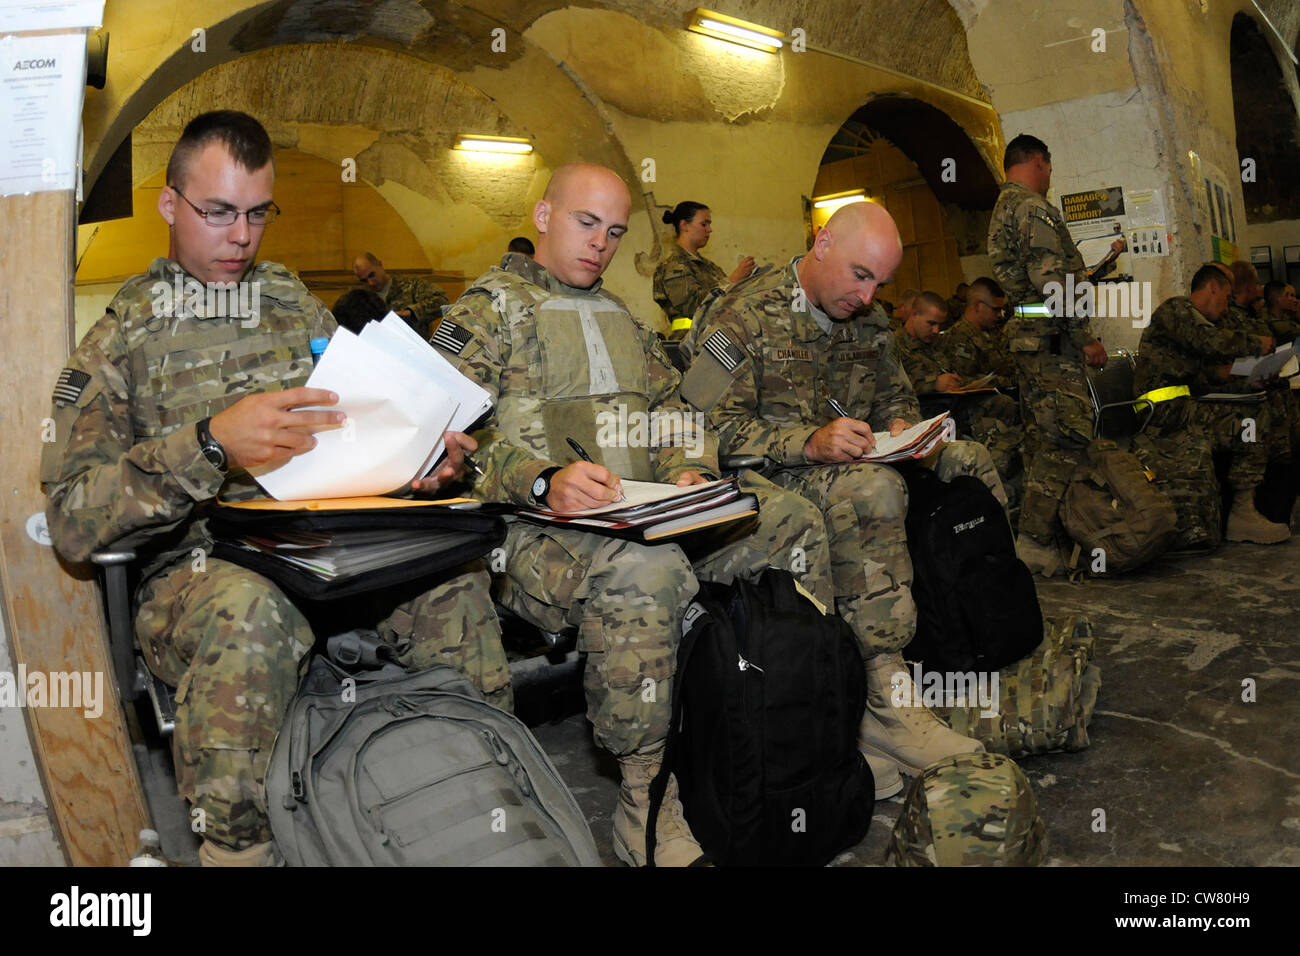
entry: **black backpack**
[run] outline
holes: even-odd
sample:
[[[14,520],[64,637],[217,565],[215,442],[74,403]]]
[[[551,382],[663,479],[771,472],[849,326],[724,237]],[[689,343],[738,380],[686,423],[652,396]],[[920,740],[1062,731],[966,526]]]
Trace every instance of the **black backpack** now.
[[[925,467],[903,469],[910,497],[905,527],[914,571],[912,593],[917,610],[917,632],[903,653],[908,660],[922,661],[928,670],[957,672],[996,671],[1031,654],[1043,639],[1042,615],[1031,572],[1016,555],[1010,528],[1000,503],[979,479],[964,474],[947,483]]]
[[[873,776],[857,747],[857,735],[866,700],[865,672],[859,646],[850,628],[835,615],[824,615],[798,591],[791,573],[769,568],[754,583],[738,579],[730,586],[705,582],[686,615],[673,692],[673,717],[661,773],[652,785],[646,859],[654,860],[654,825],[670,771],[676,774],[687,823],[709,859],[717,865],[825,865],[838,853],[862,841],[870,824],[874,798]]]

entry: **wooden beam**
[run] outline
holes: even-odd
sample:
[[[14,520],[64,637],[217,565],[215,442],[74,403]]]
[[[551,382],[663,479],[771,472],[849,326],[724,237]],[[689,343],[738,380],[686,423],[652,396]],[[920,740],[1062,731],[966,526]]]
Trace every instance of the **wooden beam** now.
[[[25,714],[53,822],[69,862],[75,865],[123,865],[149,818],[112,673],[101,604],[90,567],[63,566],[51,546],[38,543],[27,532],[28,517],[44,511],[45,502],[38,480],[43,421],[50,415],[52,387],[73,345],[74,202],[71,190],[0,199],[0,276],[0,327],[7,329],[6,346],[0,353],[0,391],[7,399],[0,417],[0,447],[6,451],[0,517],[0,589],[6,630],[12,643],[16,665],[29,674],[76,671],[102,674],[102,713],[91,719],[80,708],[29,707]]]

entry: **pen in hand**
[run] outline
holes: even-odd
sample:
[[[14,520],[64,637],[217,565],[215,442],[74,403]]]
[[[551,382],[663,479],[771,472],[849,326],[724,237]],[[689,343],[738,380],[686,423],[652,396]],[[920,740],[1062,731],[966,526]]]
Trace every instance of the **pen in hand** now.
[[[579,443],[571,437],[567,437],[566,441],[578,456],[584,461],[588,463],[596,464],[593,460]],[[613,499],[615,503],[624,499],[623,495],[619,494]]]
[[[853,417],[844,409],[844,407],[833,398],[828,396],[827,401],[832,410],[838,417],[849,418]]]

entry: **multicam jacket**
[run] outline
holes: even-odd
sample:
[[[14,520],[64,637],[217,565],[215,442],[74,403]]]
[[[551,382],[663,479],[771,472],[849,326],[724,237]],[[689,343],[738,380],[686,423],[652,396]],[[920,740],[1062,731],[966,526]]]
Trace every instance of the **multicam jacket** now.
[[[701,255],[692,255],[675,242],[668,255],[657,267],[653,279],[653,297],[667,315],[669,322],[682,317],[691,318],[710,292],[727,287],[728,277],[721,267]]]

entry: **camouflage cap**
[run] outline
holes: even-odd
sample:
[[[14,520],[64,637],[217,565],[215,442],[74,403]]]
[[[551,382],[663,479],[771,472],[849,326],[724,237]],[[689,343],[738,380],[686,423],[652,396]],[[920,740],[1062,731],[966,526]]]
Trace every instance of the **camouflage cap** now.
[[[1008,756],[992,753],[965,753],[941,761],[927,767],[914,782],[893,831],[887,859],[896,866],[1037,866],[1046,858],[1047,838],[1029,779]]]

